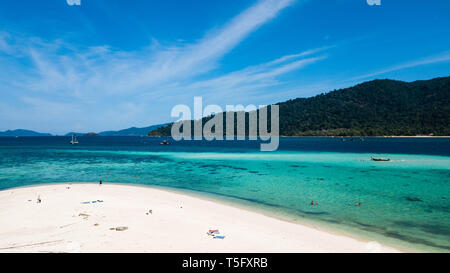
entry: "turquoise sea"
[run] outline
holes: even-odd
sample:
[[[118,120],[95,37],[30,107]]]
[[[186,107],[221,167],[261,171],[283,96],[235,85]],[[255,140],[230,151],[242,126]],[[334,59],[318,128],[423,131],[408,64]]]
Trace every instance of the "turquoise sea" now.
[[[407,250],[418,251],[450,252],[450,138],[281,138],[278,152],[259,152],[259,142],[249,141],[195,141],[173,142],[169,146],[158,145],[162,138],[132,137],[79,137],[80,145],[74,146],[69,145],[70,137],[20,137],[16,138],[0,138],[0,190],[15,187],[46,183],[65,182],[116,182],[164,187],[199,195],[245,207],[288,220],[309,223],[371,240],[375,240]],[[391,162],[372,162],[370,156],[391,158]],[[309,205],[313,199],[317,206]],[[361,206],[354,206],[359,202]]]

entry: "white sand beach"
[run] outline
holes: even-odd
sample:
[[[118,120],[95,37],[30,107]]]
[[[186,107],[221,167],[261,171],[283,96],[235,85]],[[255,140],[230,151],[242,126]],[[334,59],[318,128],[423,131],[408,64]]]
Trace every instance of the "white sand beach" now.
[[[254,253],[275,252],[399,252],[399,250],[381,245],[375,242],[366,242],[349,237],[328,232],[312,227],[280,220],[254,212],[191,196],[153,188],[112,184],[70,184],[66,183],[11,189],[0,192],[0,252],[150,252],[154,253],[179,252],[198,253],[213,252],[250,252]],[[224,239],[216,239],[206,233],[217,228]],[[83,204],[83,202],[98,200],[103,202]],[[116,227],[126,227],[125,231],[116,231]],[[42,200],[41,204],[36,201],[39,195]]]

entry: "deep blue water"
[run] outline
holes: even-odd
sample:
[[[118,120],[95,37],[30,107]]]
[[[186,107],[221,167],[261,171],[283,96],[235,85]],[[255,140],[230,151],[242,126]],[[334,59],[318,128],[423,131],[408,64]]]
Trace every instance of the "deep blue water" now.
[[[69,137],[22,137],[16,138],[4,137],[0,137],[0,147],[4,148],[20,146],[34,148],[82,149],[109,150],[181,152],[216,152],[235,153],[255,152],[259,151],[260,141],[179,141],[181,142],[171,141],[171,145],[167,146],[156,145],[166,138],[148,137],[77,137],[80,141],[80,145],[76,146],[67,145],[71,138]],[[279,151],[305,151],[328,152],[359,153],[380,153],[403,154],[416,154],[450,156],[450,138],[337,138],[326,138],[312,137],[290,138],[287,137],[280,140]]]

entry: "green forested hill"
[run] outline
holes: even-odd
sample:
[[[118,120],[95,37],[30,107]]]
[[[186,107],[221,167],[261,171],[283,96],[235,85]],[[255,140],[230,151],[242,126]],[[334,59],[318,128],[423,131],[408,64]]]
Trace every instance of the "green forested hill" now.
[[[423,81],[418,81],[409,83],[400,81],[388,80],[376,80],[360,84],[353,87],[338,90],[308,98],[300,98],[279,103],[280,111],[280,134],[284,136],[357,136],[416,135],[450,135],[450,77],[446,77]],[[170,135],[171,124],[149,133],[149,135]]]

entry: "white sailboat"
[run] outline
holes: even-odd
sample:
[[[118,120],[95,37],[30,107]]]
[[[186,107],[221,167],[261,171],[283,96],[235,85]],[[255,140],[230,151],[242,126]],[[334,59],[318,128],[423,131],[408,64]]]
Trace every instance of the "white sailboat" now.
[[[76,136],[72,135],[72,139],[70,143],[72,145],[80,144],[79,143],[77,139]]]

